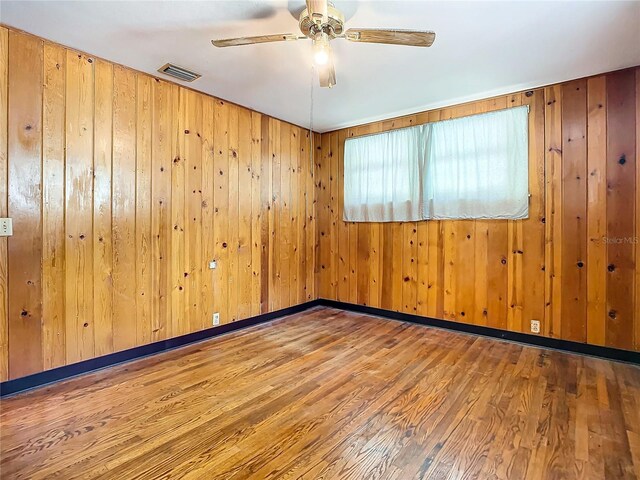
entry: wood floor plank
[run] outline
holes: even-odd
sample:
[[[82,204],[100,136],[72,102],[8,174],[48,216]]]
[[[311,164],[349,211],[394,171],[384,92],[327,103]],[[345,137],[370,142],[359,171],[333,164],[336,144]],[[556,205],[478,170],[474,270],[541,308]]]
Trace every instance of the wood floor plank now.
[[[0,466],[4,478],[136,478],[233,479],[328,478],[332,479],[489,478],[638,478],[640,455],[640,367],[575,355],[317,306],[312,310],[144,359],[111,368],[4,399],[0,413]]]

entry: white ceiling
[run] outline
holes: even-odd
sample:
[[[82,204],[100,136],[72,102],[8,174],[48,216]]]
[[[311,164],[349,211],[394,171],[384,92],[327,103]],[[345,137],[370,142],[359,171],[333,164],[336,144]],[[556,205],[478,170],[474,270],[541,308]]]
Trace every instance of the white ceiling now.
[[[322,132],[357,124],[562,81],[640,64],[640,2],[581,2],[571,1],[457,2],[381,1],[357,2],[336,0],[336,6],[345,13],[347,27],[431,29],[438,34],[431,49],[351,43],[344,40],[333,41],[338,85],[332,89],[320,89],[314,79],[314,130]],[[311,44],[304,41],[215,49],[210,39],[274,33],[299,33],[295,17],[305,5],[303,0],[257,2],[243,1],[125,1],[1,1],[0,22],[151,74],[168,61],[203,74],[190,87],[300,125],[309,126],[311,95]]]

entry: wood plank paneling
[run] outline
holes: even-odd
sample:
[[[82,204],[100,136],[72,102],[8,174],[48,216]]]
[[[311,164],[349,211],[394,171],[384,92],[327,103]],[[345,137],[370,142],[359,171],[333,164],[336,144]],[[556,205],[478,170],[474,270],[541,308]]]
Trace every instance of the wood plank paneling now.
[[[65,254],[65,288],[66,334],[65,342],[68,362],[72,363],[94,357],[95,353],[93,298],[93,195],[94,65],[93,59],[85,55],[68,51],[66,61],[66,147],[65,196],[65,229],[66,233]]]
[[[390,310],[393,310],[393,299],[392,297],[393,291],[392,287],[393,283],[393,268],[395,247],[393,240],[393,225],[389,223],[382,226],[381,241],[383,247],[382,254],[382,274],[380,277],[380,286],[381,290],[380,299],[380,307]],[[351,232],[352,228],[347,227],[347,231]]]
[[[598,345],[604,345],[606,341],[605,329],[606,323],[606,315],[607,249],[605,240],[607,232],[606,211],[607,181],[606,156],[607,141],[606,118],[606,76],[600,76],[588,80],[588,100],[587,104],[588,118],[588,132],[587,177],[588,189],[587,208],[588,214],[587,263],[587,342]]]
[[[299,139],[300,129],[297,127],[292,127],[290,137],[290,178],[289,211],[289,220],[293,226],[291,230],[290,246],[289,250],[290,268],[289,279],[290,283],[289,294],[289,303],[294,304],[298,303],[299,290],[298,271],[298,267],[300,263],[298,253],[299,234],[298,223],[298,200],[299,191],[298,186],[300,151]]]
[[[636,284],[635,309],[634,327],[635,331],[635,349],[640,351],[640,317],[639,309],[640,311],[640,218],[640,168],[637,163],[640,158],[640,68],[636,68],[635,74],[636,78],[636,134],[635,138],[636,148],[636,204],[635,243],[636,244],[635,257]]]
[[[344,162],[339,160],[343,158],[346,130],[341,130],[338,134],[338,145],[339,149],[337,166],[338,168],[338,174],[337,181],[338,185],[337,198],[337,213],[338,217],[337,228],[337,287],[336,298],[340,301],[349,302],[349,280],[350,276],[349,261],[349,226],[347,222],[343,221],[344,203]]]
[[[329,236],[330,253],[329,262],[330,281],[332,296],[335,298],[337,290],[338,280],[338,265],[337,261],[338,247],[338,233],[337,229],[338,215],[337,203],[338,199],[338,164],[339,158],[338,135],[337,132],[330,135],[329,174],[329,203],[328,207],[330,219]],[[377,259],[377,253],[374,248],[372,256]],[[375,277],[370,277],[370,281],[373,285],[375,281]],[[375,264],[371,270],[375,272]],[[375,290],[375,285],[369,288]]]
[[[637,68],[533,90],[322,134],[318,187],[318,284],[320,297],[369,305],[379,300],[381,308],[529,333],[531,320],[541,321],[541,335],[626,349],[638,348],[640,317],[634,296],[640,297],[637,261],[639,174],[635,166],[638,138]],[[331,183],[332,152],[338,151],[337,184],[343,189],[343,142],[348,137],[521,105],[529,106],[529,219],[514,221],[433,221],[413,223],[366,223],[350,224],[337,220],[335,246],[331,239],[333,216],[342,216],[342,197],[327,194],[326,187]],[[331,283],[335,274],[340,288],[335,293]],[[347,285],[355,285],[355,296],[348,295]]]
[[[201,157],[202,162],[201,171],[201,188],[202,192],[201,205],[202,235],[202,258],[203,266],[201,287],[202,322],[203,328],[212,325],[214,309],[213,298],[213,282],[215,270],[209,269],[209,263],[215,259],[214,207],[215,161],[214,129],[215,101],[208,97],[203,97]]]
[[[280,257],[282,248],[280,244],[276,242],[276,238],[281,238],[281,221],[282,199],[281,184],[282,180],[281,171],[282,167],[281,148],[281,128],[280,123],[270,120],[269,138],[272,164],[271,189],[271,205],[269,226],[271,235],[269,251],[270,275],[270,308],[275,311],[280,309],[280,301],[282,292],[281,287],[281,277],[282,263]]]
[[[172,231],[171,242],[172,246],[171,265],[172,289],[171,301],[172,309],[171,336],[182,335],[188,331],[187,326],[189,322],[186,290],[188,281],[186,269],[186,228],[185,210],[187,191],[187,181],[185,141],[186,117],[187,113],[186,106],[188,91],[172,86],[172,94],[175,108],[172,117],[172,153],[173,151],[171,205]]]
[[[561,325],[562,247],[562,129],[562,89],[560,85],[545,88],[545,223],[546,227],[545,236],[545,258],[546,270],[545,293],[545,313],[544,332],[546,336],[562,338]]]
[[[95,60],[94,153],[94,177],[93,238],[94,272],[93,285],[95,353],[97,356],[114,352],[113,333],[113,255],[112,218],[112,155],[113,103],[113,67],[110,63],[100,60]]]
[[[9,33],[6,28],[0,26],[0,216],[7,217],[7,207],[8,151],[8,123],[8,65]],[[8,238],[0,236],[0,381],[6,381],[9,377],[8,324],[9,317],[8,306],[8,263],[7,246]]]
[[[151,278],[152,272],[151,249],[151,207],[152,141],[153,102],[152,93],[152,78],[140,74],[137,78],[136,107],[136,148],[135,227],[136,315],[136,344],[145,344],[151,342],[152,318],[152,285]]]
[[[318,201],[317,212],[317,238],[318,248],[316,252],[317,256],[318,282],[318,295],[322,298],[331,298],[330,286],[331,288],[329,256],[330,246],[328,232],[330,224],[329,205],[330,187],[328,183],[330,164],[329,157],[330,139],[329,135],[322,135],[321,142],[318,146],[320,150],[316,164],[316,193]]]
[[[262,187],[262,170],[261,166],[262,150],[261,138],[262,130],[262,116],[255,112],[251,112],[251,220],[251,309],[251,316],[259,315],[261,311],[262,265],[261,266],[262,253],[262,234],[261,230],[264,217],[262,210],[261,185]]]
[[[185,269],[184,274],[185,294],[186,310],[185,327],[186,331],[195,331],[209,326],[211,321],[207,322],[203,319],[201,299],[202,294],[201,290],[203,265],[202,252],[202,119],[203,110],[202,96],[194,92],[187,92],[185,106],[186,110],[184,136],[184,160],[186,180],[185,195]]]
[[[307,148],[308,164],[309,168],[307,169],[305,194],[306,202],[306,246],[307,250],[306,259],[306,267],[307,277],[306,281],[307,295],[307,300],[313,299],[317,298],[317,264],[316,260],[317,242],[317,214],[318,210],[317,201],[316,174],[316,167],[319,158],[321,141],[320,135],[312,132],[307,132],[308,137],[306,141]]]
[[[43,135],[42,183],[43,195],[42,203],[43,245],[42,277],[43,317],[42,331],[43,339],[43,365],[45,369],[54,368],[66,364],[65,330],[65,224],[64,220],[65,202],[65,107],[66,53],[62,47],[44,44]]]
[[[136,186],[136,103],[131,101],[136,95],[136,73],[115,65],[114,70],[112,165],[112,227],[113,257],[112,261],[113,295],[113,343],[115,352],[135,346],[137,337],[136,316],[136,276],[131,267],[136,265],[135,238],[135,216],[136,200],[134,195]]]
[[[42,129],[43,41],[25,34],[9,31],[8,48],[8,216],[13,218],[13,235],[8,242],[8,313],[9,377],[16,378],[43,370],[42,327],[42,307],[41,266],[43,246],[42,237],[42,214],[41,210],[42,194],[41,182],[42,174]]]
[[[228,273],[228,247],[227,243],[229,198],[228,165],[228,128],[229,108],[225,101],[216,101],[214,108],[214,147],[215,151],[214,162],[214,191],[213,195],[214,209],[214,258],[218,264],[213,276],[213,290],[214,312],[220,313],[220,323],[228,323],[228,284],[226,280]]]
[[[488,259],[487,292],[487,325],[494,328],[507,329],[507,314],[508,306],[507,301],[508,287],[507,283],[508,279],[508,237],[507,226],[505,223],[493,220],[488,223],[488,251],[487,255]]]
[[[606,206],[607,224],[607,317],[606,332],[608,344],[627,349],[633,348],[633,330],[639,314],[635,308],[635,253],[634,242],[638,242],[635,226],[636,164],[636,131],[635,127],[636,115],[636,83],[634,70],[630,69],[608,75],[606,84],[607,96],[606,104],[607,112],[607,202]]]
[[[307,264],[306,260],[307,244],[307,237],[310,229],[305,225],[307,214],[307,176],[311,165],[308,144],[308,131],[300,127],[298,135],[298,192],[295,197],[297,202],[297,230],[298,280],[298,294],[297,303],[304,303],[307,299]],[[311,242],[315,245],[315,237]],[[313,273],[311,277],[313,280]]]
[[[261,287],[260,298],[260,312],[263,313],[269,311],[271,302],[269,293],[271,289],[271,265],[270,265],[272,246],[271,238],[272,212],[272,181],[273,169],[270,168],[271,162],[271,144],[270,146],[271,121],[268,117],[261,120],[261,159],[260,188],[261,210],[262,214],[260,218],[261,255],[260,266]]]
[[[237,319],[244,319],[251,316],[252,268],[251,264],[252,254],[251,246],[252,234],[251,222],[252,208],[252,195],[253,191],[251,187],[252,160],[251,151],[252,141],[251,118],[251,111],[242,108],[239,112],[238,176],[238,189],[239,193],[238,206],[238,283],[238,308]]]
[[[523,254],[522,255],[523,319],[522,332],[530,332],[530,320],[540,320],[542,332],[545,327],[545,312],[544,303],[538,300],[544,298],[545,286],[545,174],[544,151],[544,131],[545,126],[544,113],[544,89],[539,89],[523,93],[521,103],[529,106],[529,191],[530,195],[529,206],[529,218],[522,221]]]
[[[291,190],[291,126],[287,125],[280,125],[280,184],[278,220],[279,219],[278,227],[282,240],[278,245],[278,266],[275,268],[278,273],[278,300],[277,305],[279,310],[288,301],[290,289],[290,258],[291,238],[289,230],[286,226],[290,224],[291,218],[290,210]]]
[[[228,298],[228,321],[231,322],[238,320],[238,289],[240,288],[239,275],[238,249],[239,243],[239,160],[238,156],[239,140],[239,108],[232,104],[229,111],[228,130],[228,192],[229,196],[227,217],[228,225],[228,269],[225,281],[229,283]]]
[[[172,155],[171,144],[173,101],[171,85],[159,80],[154,80],[152,93],[153,97],[152,160],[152,207],[151,230],[152,234],[151,249],[152,273],[152,312],[151,319],[152,337],[153,341],[165,339],[170,336],[171,300],[171,234],[172,228],[171,219],[171,189]]]
[[[562,174],[561,178],[562,186],[562,277],[563,281],[562,288],[561,326],[562,338],[584,343],[586,338],[587,280],[585,264],[586,260],[587,236],[587,138],[587,84],[585,79],[563,84],[562,91]]]

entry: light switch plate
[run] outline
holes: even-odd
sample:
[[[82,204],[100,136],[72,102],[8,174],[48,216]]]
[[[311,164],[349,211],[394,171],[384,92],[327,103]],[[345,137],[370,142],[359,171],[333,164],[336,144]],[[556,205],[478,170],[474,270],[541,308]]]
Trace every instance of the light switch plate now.
[[[215,261],[210,261],[209,264],[209,268],[212,269],[216,269],[217,265],[217,262]]]
[[[12,223],[12,218],[0,218],[0,237],[3,236],[12,236],[13,234]]]

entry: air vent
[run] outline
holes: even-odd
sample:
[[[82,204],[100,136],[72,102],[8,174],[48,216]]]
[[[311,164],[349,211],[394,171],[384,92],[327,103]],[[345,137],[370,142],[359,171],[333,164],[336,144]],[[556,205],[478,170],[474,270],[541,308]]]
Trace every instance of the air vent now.
[[[167,63],[158,70],[159,72],[173,77],[186,82],[191,82],[201,77],[201,75],[169,63]]]

